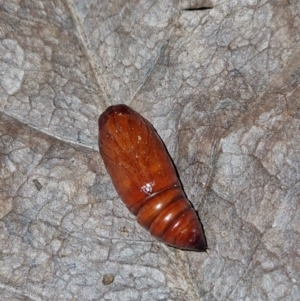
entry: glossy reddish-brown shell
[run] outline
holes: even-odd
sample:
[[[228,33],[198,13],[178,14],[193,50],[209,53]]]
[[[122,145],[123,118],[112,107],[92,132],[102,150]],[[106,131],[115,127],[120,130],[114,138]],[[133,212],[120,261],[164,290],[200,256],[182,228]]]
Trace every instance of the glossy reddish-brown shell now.
[[[99,147],[100,153],[114,186],[120,197],[131,212],[137,216],[137,221],[157,239],[171,246],[185,250],[204,251],[208,249],[201,224],[195,212],[190,203],[186,198],[179,181],[173,164],[160,138],[150,123],[139,114],[125,105],[109,106],[101,115],[99,119]]]

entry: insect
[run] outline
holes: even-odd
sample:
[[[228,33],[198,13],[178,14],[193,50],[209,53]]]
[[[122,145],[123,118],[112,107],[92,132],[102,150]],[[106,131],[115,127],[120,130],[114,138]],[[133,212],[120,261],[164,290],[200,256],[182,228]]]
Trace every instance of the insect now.
[[[123,104],[107,107],[107,109],[99,116],[99,150],[107,171],[118,194],[127,207],[137,218],[138,223],[150,232],[152,236],[170,246],[186,250],[201,251],[206,251],[207,245],[202,226],[195,212],[183,191],[173,164],[162,141],[149,121],[148,121],[135,111]]]

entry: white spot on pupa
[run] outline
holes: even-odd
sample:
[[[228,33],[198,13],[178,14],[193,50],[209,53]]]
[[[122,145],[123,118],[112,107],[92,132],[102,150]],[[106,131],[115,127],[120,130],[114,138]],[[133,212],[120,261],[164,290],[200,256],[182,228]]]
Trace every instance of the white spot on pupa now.
[[[148,183],[142,186],[141,189],[143,192],[149,195],[152,193],[152,188],[154,185],[154,181],[149,183]]]

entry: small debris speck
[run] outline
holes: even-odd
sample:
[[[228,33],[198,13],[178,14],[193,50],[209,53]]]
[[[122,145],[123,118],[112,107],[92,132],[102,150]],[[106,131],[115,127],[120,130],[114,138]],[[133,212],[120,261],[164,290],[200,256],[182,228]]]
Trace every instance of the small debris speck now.
[[[37,190],[40,191],[41,190],[43,186],[42,185],[37,179],[33,179],[32,181],[34,184]]]
[[[114,275],[110,274],[106,274],[103,276],[102,283],[105,285],[110,285],[114,280]]]

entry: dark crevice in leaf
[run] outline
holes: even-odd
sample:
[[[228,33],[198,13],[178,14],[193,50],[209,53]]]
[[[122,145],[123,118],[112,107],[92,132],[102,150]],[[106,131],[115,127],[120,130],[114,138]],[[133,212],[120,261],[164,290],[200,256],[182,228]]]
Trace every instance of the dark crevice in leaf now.
[[[209,10],[213,8],[212,6],[208,6],[206,7],[200,7],[188,8],[182,10],[184,11],[198,11]]]

